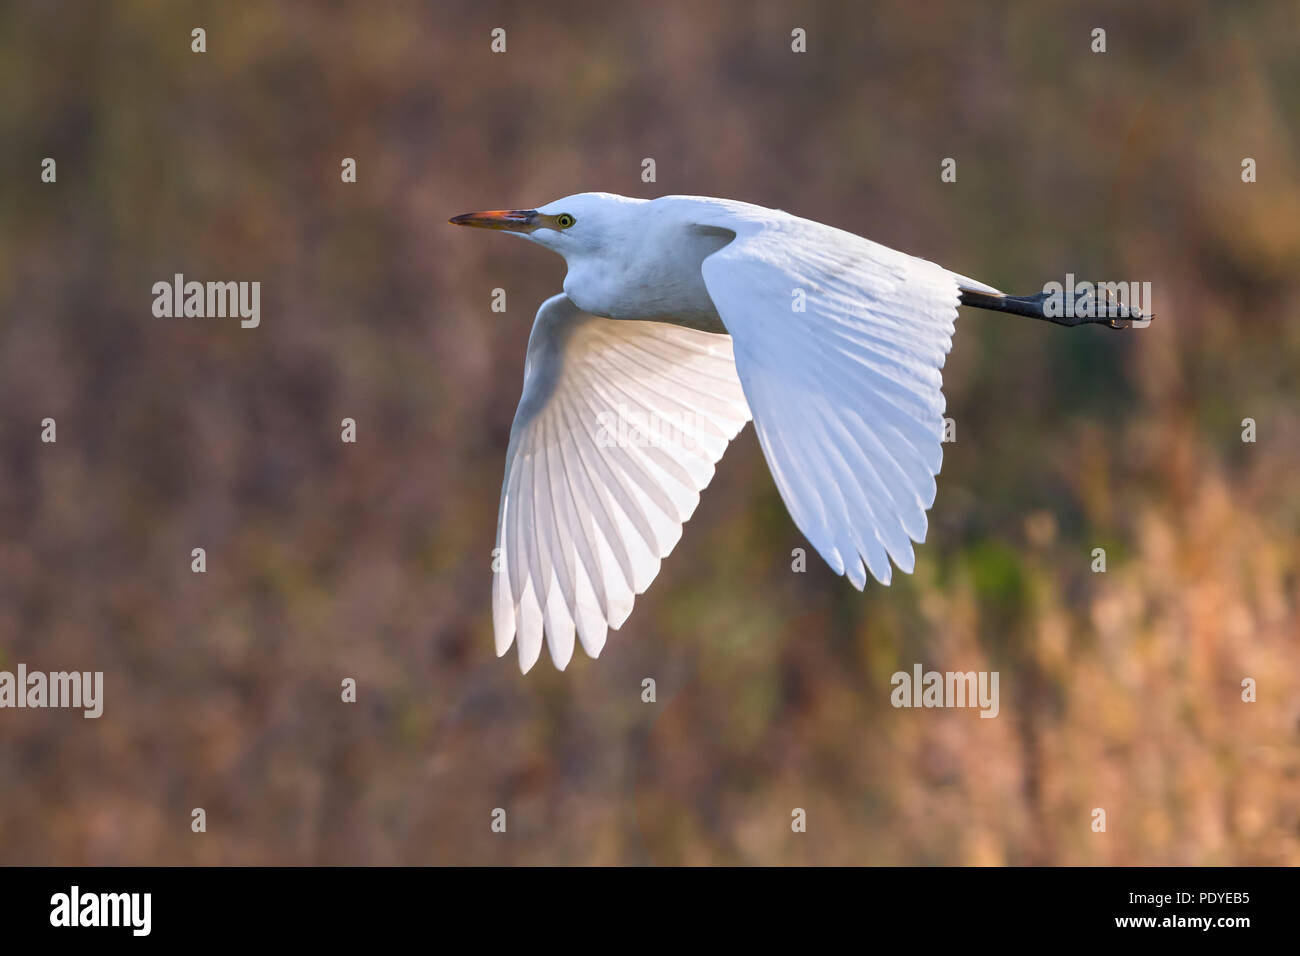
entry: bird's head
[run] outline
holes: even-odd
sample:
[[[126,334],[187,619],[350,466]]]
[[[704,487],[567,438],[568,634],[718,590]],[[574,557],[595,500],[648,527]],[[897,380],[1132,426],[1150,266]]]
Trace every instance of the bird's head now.
[[[606,193],[580,193],[554,201],[536,209],[496,210],[463,214],[449,220],[451,224],[496,230],[524,237],[556,251],[571,262],[575,258],[595,256],[619,242],[625,232],[634,227],[630,210],[644,201]]]

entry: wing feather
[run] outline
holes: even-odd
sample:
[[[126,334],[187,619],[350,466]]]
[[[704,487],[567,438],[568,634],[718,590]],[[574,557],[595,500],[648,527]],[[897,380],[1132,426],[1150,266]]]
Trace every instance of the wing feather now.
[[[750,416],[735,368],[730,337],[659,322],[609,320],[582,313],[562,294],[542,304],[530,339],[523,392],[512,429],[499,511],[493,604],[496,651],[501,656],[517,641],[521,670],[531,669],[545,643],[557,668],[566,667],[578,642],[592,658],[603,650],[609,628],[618,629],[675,545],[727,445]]]
[[[942,366],[949,350],[957,311],[959,278],[938,266],[830,227],[747,204],[700,201],[693,219],[699,226],[732,231],[736,238],[703,261],[702,272],[709,294],[734,342],[736,366],[766,459],[792,518],[831,567],[861,589],[867,572],[886,585],[892,578],[890,562],[909,574],[915,566],[913,543],[924,541],[942,459]],[[795,307],[801,289],[803,310]]]

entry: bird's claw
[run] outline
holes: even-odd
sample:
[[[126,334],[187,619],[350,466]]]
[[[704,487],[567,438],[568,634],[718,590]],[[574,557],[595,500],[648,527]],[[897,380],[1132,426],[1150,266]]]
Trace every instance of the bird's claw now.
[[[1110,318],[1108,322],[1108,326],[1113,329],[1125,329],[1134,327],[1143,328],[1149,326],[1155,317],[1154,315],[1138,315],[1133,317]]]

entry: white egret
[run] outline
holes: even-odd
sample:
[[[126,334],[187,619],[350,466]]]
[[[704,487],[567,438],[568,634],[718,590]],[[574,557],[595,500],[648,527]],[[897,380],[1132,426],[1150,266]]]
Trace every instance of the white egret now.
[[[850,233],[772,209],[722,199],[670,196],[651,201],[585,192],[533,209],[469,213],[449,221],[523,236],[563,255],[568,265],[562,293],[545,300],[536,315],[527,351],[522,395],[510,435],[498,521],[493,608],[496,651],[502,656],[517,638],[520,669],[527,672],[539,657],[544,635],[553,661],[562,670],[572,657],[576,636],[590,657],[599,656],[610,628],[619,628],[678,540],[727,444],[751,418],[775,483],[793,520],[832,569],[862,590],[869,574],[884,585],[891,581],[891,563],[909,574],[914,566],[913,542],[923,542],[942,458],[942,369],[960,303],[1073,325],[1114,319],[1046,316],[1042,296],[1017,297]]]

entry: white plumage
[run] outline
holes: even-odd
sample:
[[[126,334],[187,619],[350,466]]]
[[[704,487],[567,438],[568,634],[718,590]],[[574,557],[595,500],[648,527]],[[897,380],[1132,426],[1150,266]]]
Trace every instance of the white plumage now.
[[[523,394],[511,433],[499,514],[493,604],[497,652],[504,655],[517,633],[521,668],[526,672],[539,657],[544,627],[555,666],[565,668],[573,652],[575,631],[586,653],[596,658],[605,643],[607,627],[619,628],[632,609],[634,597],[647,588],[679,538],[726,446],[750,417],[736,374],[729,337],[663,323],[638,320],[615,321],[583,313],[563,294],[548,299],[539,311],[529,343]],[[680,432],[657,430],[640,440],[634,430],[641,421],[681,422]]]
[[[914,567],[913,542],[923,542],[942,458],[942,365],[951,343],[960,290],[998,291],[855,235],[775,210],[724,200],[685,196],[643,201],[603,194],[578,194],[537,209],[470,214],[452,221],[524,235],[563,254],[569,265],[563,293],[545,301],[537,314],[528,348],[523,393],[511,433],[499,514],[493,608],[497,654],[517,641],[520,667],[527,672],[539,657],[544,636],[556,667],[566,667],[577,639],[592,658],[600,654],[609,628],[619,628],[676,543],[727,444],[752,416],[772,476],[794,521],[829,565],[861,590],[869,574],[888,585],[892,563],[907,573]]]

